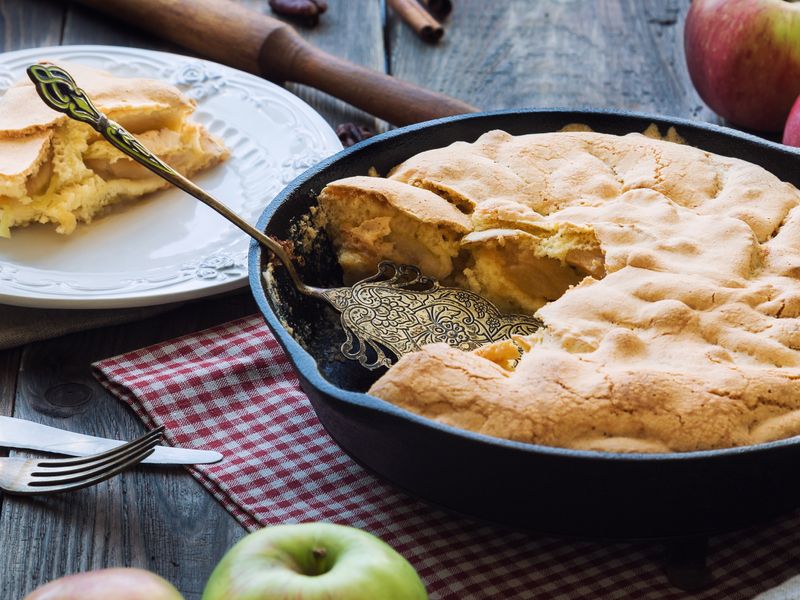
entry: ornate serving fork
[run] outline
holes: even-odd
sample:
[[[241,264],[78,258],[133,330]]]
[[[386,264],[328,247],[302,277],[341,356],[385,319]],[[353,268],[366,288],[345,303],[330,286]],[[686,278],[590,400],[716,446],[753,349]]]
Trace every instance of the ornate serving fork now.
[[[280,243],[253,227],[209,194],[159,159],[126,130],[100,112],[65,69],[49,64],[37,64],[29,67],[27,71],[40,97],[51,108],[92,127],[123,153],[182,190],[203,202],[275,254],[287,271],[296,288],[303,294],[323,300],[339,312],[346,339],[341,348],[344,355],[370,369],[392,365],[393,359],[417,350],[424,344],[442,342],[467,350],[517,335],[532,334],[541,326],[541,322],[532,316],[503,314],[493,304],[474,292],[441,286],[433,279],[422,275],[416,266],[381,262],[377,274],[350,287],[320,288],[304,284],[295,269],[290,256]]]
[[[78,458],[58,459],[28,459],[20,457],[0,457],[0,490],[21,495],[48,494],[84,488],[106,480],[127,468],[140,462],[150,455],[159,442],[164,428],[162,426],[133,441],[103,453]]]

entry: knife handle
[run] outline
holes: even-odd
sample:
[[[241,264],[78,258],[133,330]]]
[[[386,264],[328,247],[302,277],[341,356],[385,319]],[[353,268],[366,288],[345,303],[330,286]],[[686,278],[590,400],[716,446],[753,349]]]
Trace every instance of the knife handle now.
[[[109,14],[224,64],[259,75],[276,82],[292,81],[315,87],[394,124],[403,125],[451,115],[475,112],[476,108],[459,100],[414,85],[335,57],[309,44],[288,24],[228,0],[77,0],[82,4]]]

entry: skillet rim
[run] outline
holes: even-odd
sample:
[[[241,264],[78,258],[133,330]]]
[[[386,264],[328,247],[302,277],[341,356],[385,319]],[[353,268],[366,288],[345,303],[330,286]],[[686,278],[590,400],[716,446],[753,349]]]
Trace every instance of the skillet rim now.
[[[718,460],[768,453],[800,445],[800,435],[764,443],[735,447],[683,452],[655,453],[617,453],[556,447],[504,439],[453,427],[421,416],[366,393],[346,390],[333,384],[323,377],[314,358],[291,336],[273,311],[263,284],[265,279],[261,276],[262,249],[256,240],[251,240],[248,255],[248,275],[251,291],[262,315],[300,377],[304,379],[323,396],[404,419],[446,435],[464,438],[469,441],[497,446],[507,450],[553,456],[563,459],[641,463],[659,462],[676,463],[689,461]],[[372,146],[386,141],[422,133],[443,125],[503,117],[516,114],[574,115],[576,120],[588,116],[643,120],[662,125],[693,129],[736,141],[745,141],[783,155],[800,158],[800,150],[744,132],[712,123],[650,113],[615,109],[573,108],[519,108],[488,111],[451,116],[397,128],[364,140],[329,157],[303,172],[283,188],[265,208],[257,221],[256,228],[264,232],[277,210],[288,201],[290,196],[299,191],[304,194],[311,190],[302,189],[309,180],[352,154],[367,152]]]

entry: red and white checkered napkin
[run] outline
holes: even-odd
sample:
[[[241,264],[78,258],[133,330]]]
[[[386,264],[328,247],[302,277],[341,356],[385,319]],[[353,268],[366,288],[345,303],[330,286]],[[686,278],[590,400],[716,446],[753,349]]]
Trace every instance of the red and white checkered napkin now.
[[[684,599],[689,595],[670,586],[662,571],[663,546],[656,543],[605,544],[539,537],[480,524],[421,502],[371,475],[349,458],[326,434],[301,390],[290,363],[260,317],[254,316],[96,363],[95,374],[104,386],[130,405],[149,426],[165,424],[170,444],[220,451],[227,457],[219,464],[194,468],[192,474],[250,531],[273,523],[327,521],[355,526],[376,534],[405,556],[420,573],[432,598],[449,599],[585,598],[590,599]],[[770,526],[712,539],[709,563],[717,585],[691,598],[750,598],[800,572],[800,512]]]

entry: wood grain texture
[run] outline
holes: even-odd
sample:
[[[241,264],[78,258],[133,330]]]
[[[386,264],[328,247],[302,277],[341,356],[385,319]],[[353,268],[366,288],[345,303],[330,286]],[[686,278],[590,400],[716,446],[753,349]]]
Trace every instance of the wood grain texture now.
[[[328,53],[302,38],[294,28],[268,15],[247,9],[233,0],[76,0],[193,50],[209,58],[264,77],[275,82],[291,81],[315,87],[395,124],[402,125],[473,111],[473,107],[453,98],[364,67]]]
[[[387,31],[391,73],[461,98],[486,110],[519,107],[577,107],[616,108],[706,119],[713,117],[694,91],[685,67],[682,36],[683,20],[690,0],[622,0],[595,2],[580,0],[510,0],[488,3],[481,0],[458,0],[445,24],[446,34],[436,47],[425,44],[395,15],[389,14]]]
[[[240,4],[252,10],[285,22],[295,28],[302,37],[322,50],[362,66],[384,72],[385,61],[383,44],[382,9],[380,0],[333,0],[316,27],[308,27],[297,21],[286,19],[272,12],[264,0],[240,0]],[[63,44],[87,43],[127,45],[162,50],[191,55],[197,54],[185,48],[158,39],[138,29],[79,5],[72,5],[66,16]],[[386,125],[373,117],[326,93],[304,85],[289,83],[287,88],[312,105],[333,126],[345,121],[353,121],[367,125],[374,129],[385,129]]]
[[[159,39],[137,28],[125,25],[77,4],[71,3],[66,13],[61,43],[65,45],[78,44],[91,44],[128,46],[188,54],[190,53],[174,44]]]
[[[0,5],[0,31],[2,35],[0,46],[4,52],[30,47],[59,45],[60,41],[66,7],[56,0],[1,0]],[[21,349],[0,351],[0,415],[12,415],[17,384],[21,355]],[[0,569],[0,600],[20,598],[8,581],[13,574]],[[0,492],[0,519],[9,512],[9,503]],[[3,550],[0,554],[8,554],[6,539],[0,535],[0,546]],[[0,447],[0,456],[7,456],[8,452]]]
[[[8,416],[12,414],[14,397],[16,388],[16,380],[19,369],[20,361],[20,349],[12,349],[10,350],[0,351],[0,415]]]
[[[385,59],[382,20],[383,14],[380,0],[330,0],[328,9],[321,17],[317,27],[306,27],[294,20],[284,18],[272,12],[264,0],[241,0],[250,8],[284,21],[294,26],[305,39],[326,52],[374,70],[385,72]],[[290,83],[286,87],[314,107],[333,126],[343,122],[355,122],[366,125],[375,130],[385,130],[386,124],[373,116],[323,92],[305,85]]]
[[[7,51],[40,46],[48,46],[59,45],[67,6],[57,0],[0,0],[0,31],[2,31],[2,42],[0,46],[3,51]]]
[[[14,401],[21,356],[21,349],[12,349],[10,350],[0,351],[0,415],[5,416],[13,416]],[[8,456],[8,450],[4,448],[0,447],[0,457]],[[2,515],[3,503],[3,498],[0,493],[0,515]],[[2,590],[3,575],[0,571],[0,590]],[[2,543],[2,538],[0,538],[0,546]]]
[[[0,552],[0,599],[20,597],[41,583],[68,573],[112,566],[137,566],[156,572],[173,582],[190,599],[199,598],[208,575],[223,554],[245,531],[184,469],[177,467],[138,467],[97,486],[65,495],[35,499],[6,497],[0,515],[0,542],[3,548],[15,548],[15,552]],[[79,333],[27,346],[22,354],[15,399],[14,416],[103,437],[130,439],[141,435],[145,428],[131,410],[105,391],[91,376],[89,365],[94,361],[210,326],[257,311],[254,303],[247,292],[192,304],[144,322]]]
[[[692,88],[684,66],[682,28],[689,0],[502,0],[458,0],[445,22],[445,37],[436,45],[425,44],[402,22],[389,13],[384,34],[381,0],[333,0],[315,29],[290,22],[306,40],[337,56],[382,72],[387,67],[393,75],[465,100],[486,109],[525,106],[613,107],[714,120]],[[245,534],[233,518],[182,469],[139,468],[94,488],[61,497],[42,499],[0,498],[0,600],[16,600],[44,581],[75,571],[123,565],[146,567],[174,582],[189,600],[198,599],[210,570],[231,543]],[[130,410],[106,392],[90,377],[90,362],[193,331],[257,310],[246,293],[200,302],[140,322],[76,334],[0,353],[0,412],[101,436],[128,438],[139,436],[144,428]],[[175,50],[172,45],[71,3],[52,0],[0,0],[2,46],[4,50],[55,44],[102,43]],[[374,118],[314,89],[292,84],[290,88],[319,110],[332,125],[348,120],[375,126]],[[240,0],[240,4],[273,16],[265,0]]]

